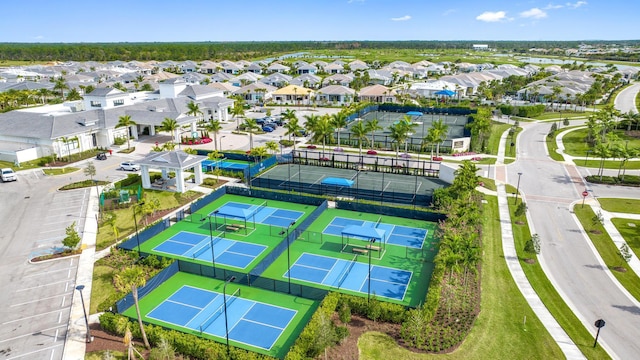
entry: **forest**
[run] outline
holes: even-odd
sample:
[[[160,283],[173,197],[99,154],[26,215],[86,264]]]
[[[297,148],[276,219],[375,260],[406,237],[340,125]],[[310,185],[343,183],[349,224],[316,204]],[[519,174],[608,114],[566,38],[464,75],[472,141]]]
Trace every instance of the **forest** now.
[[[530,48],[560,49],[575,48],[582,44],[598,46],[615,45],[622,47],[640,47],[640,40],[626,41],[455,41],[416,41],[300,41],[282,42],[228,42],[166,43],[162,42],[152,43],[0,43],[0,62],[11,61],[32,61],[36,62],[63,61],[93,61],[102,62],[119,60],[158,61],[171,60],[178,61],[191,60],[195,61],[228,59],[233,60],[263,58],[293,52],[321,50],[392,49],[409,49],[418,51],[471,49],[473,44],[481,43],[502,52],[526,53]],[[604,57],[614,57],[619,60],[638,61],[638,54],[618,52]],[[603,55],[599,53],[597,59],[603,59]]]

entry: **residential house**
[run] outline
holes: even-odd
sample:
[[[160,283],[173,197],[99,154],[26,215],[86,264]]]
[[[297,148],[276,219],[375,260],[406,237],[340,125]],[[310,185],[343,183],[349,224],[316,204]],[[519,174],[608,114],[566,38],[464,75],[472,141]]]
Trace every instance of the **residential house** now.
[[[304,74],[292,79],[290,83],[292,85],[303,86],[301,87],[316,89],[320,86],[322,80],[319,76],[311,74]]]
[[[210,81],[211,83],[222,82],[227,82],[233,78],[233,75],[229,74],[225,72],[219,72],[212,74],[210,77]]]
[[[352,103],[355,95],[355,90],[341,85],[328,85],[317,90],[315,97],[316,102],[323,105],[327,104],[334,105],[343,105]]]
[[[223,96],[227,97],[233,94],[233,92],[234,92],[240,88],[240,87],[235,86],[227,82],[214,82],[207,86],[210,86],[219,90],[223,91]]]
[[[265,84],[279,88],[283,87],[289,84],[293,78],[292,76],[285,74],[277,73],[273,73],[261,79],[258,81]]]
[[[234,95],[238,95],[242,96],[246,103],[251,104],[261,104],[266,102],[270,100],[273,92],[277,90],[276,87],[259,82],[255,82],[239,88],[233,92]]]
[[[296,68],[296,72],[298,75],[309,74],[315,74],[319,71],[318,70],[315,66],[308,64],[306,65],[302,65]]]
[[[369,66],[363,61],[359,60],[355,60],[349,63],[349,67],[351,71],[365,70],[369,69]]]
[[[303,87],[291,84],[283,88],[277,90],[272,93],[272,98],[274,103],[281,104],[306,105],[310,105],[311,99],[314,95],[314,91]]]
[[[325,72],[329,74],[340,74],[344,72],[344,67],[343,65],[339,63],[334,62],[330,64],[329,64],[324,67],[324,72]]]
[[[273,63],[267,67],[266,72],[273,73],[288,73],[291,69],[291,68],[280,63]]]
[[[228,80],[232,85],[237,86],[245,86],[245,85],[257,82],[257,81],[264,76],[250,72],[246,72]]]
[[[190,60],[187,60],[177,64],[178,67],[181,72],[185,73],[196,72],[198,68],[197,63],[194,62]]]
[[[324,86],[331,85],[340,85],[348,87],[353,80],[354,78],[355,77],[351,74],[335,74],[324,78],[325,79],[321,82]]]
[[[398,102],[396,96],[397,94],[395,90],[379,84],[375,84],[373,85],[361,88],[357,95],[358,101],[363,102],[386,103],[394,103]]]
[[[256,74],[262,74],[263,70],[263,69],[259,64],[255,63],[252,63],[245,68],[245,69],[248,73],[249,72]]]

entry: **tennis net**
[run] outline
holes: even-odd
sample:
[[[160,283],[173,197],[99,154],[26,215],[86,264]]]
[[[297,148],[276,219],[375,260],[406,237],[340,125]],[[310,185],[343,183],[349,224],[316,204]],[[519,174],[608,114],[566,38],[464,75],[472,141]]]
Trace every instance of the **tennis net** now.
[[[195,259],[196,258],[197,258],[206,251],[210,249],[211,247],[210,242],[205,242],[205,244],[199,249],[194,252],[192,257]]]
[[[262,210],[267,207],[268,203],[266,199],[262,204],[258,206],[258,208],[254,211],[254,215],[261,211]]]
[[[378,219],[375,225],[375,228],[378,228],[381,223],[382,217],[378,217],[380,218]]]
[[[223,300],[223,303],[200,325],[200,333],[204,332],[225,310],[225,304]],[[226,306],[229,307],[233,302],[237,298],[240,296],[240,289],[238,288],[235,292],[230,295],[227,295]]]
[[[357,255],[358,254],[356,254],[350,263],[346,268],[346,269],[340,278],[339,282],[338,283],[337,288],[341,288],[340,287],[347,277],[349,273],[355,264],[356,263]]]

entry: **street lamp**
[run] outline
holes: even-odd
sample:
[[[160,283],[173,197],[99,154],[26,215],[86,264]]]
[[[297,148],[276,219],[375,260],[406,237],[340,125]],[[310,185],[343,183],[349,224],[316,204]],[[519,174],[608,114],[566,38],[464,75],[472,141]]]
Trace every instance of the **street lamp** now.
[[[229,355],[229,340],[228,321],[227,312],[226,291],[226,287],[229,282],[233,282],[236,278],[235,276],[231,276],[225,283],[223,286],[223,299],[224,305],[225,327],[226,343],[227,351],[227,355]]]
[[[287,270],[288,278],[288,292],[290,295],[291,291],[291,280],[290,267],[291,269],[290,260],[290,248],[289,231],[291,227],[291,226],[295,225],[296,221],[292,221],[285,230],[282,230],[278,235],[282,235],[286,233],[287,247],[287,266],[288,272]]]
[[[207,215],[209,225],[210,237],[210,243],[212,259],[213,276],[215,279],[216,275],[215,261],[214,248],[211,222],[210,220],[211,216]],[[201,222],[205,220],[205,218],[204,218],[200,220],[202,221]],[[217,221],[216,224],[217,226]]]
[[[91,343],[93,339],[93,338],[90,333],[90,329],[89,324],[83,297],[83,293],[82,290],[86,287],[83,285],[77,285],[75,289],[79,291],[81,299],[81,302],[83,310],[86,328],[87,330],[86,337],[86,341],[87,343]]]
[[[380,194],[381,199],[380,200],[381,204],[383,203],[384,195],[385,182],[384,177],[385,174],[384,167],[381,167],[382,175],[381,196]],[[386,165],[386,163],[388,159],[385,158],[383,161],[383,165]]]
[[[518,172],[518,178],[516,194],[515,199],[515,204],[517,204],[518,196],[519,192],[520,178],[521,177],[523,173],[522,172]]]
[[[136,213],[136,206],[142,206],[145,204],[143,200],[143,202],[133,205],[133,212],[135,229],[137,244],[137,249],[139,258],[140,256],[140,244],[138,231]]]
[[[224,135],[220,137],[219,142],[219,151],[222,151],[222,139],[226,137],[226,135]]]
[[[370,244],[369,249],[369,256],[368,261],[369,259],[368,274],[368,302],[370,301],[371,283],[371,254],[373,246],[373,245],[376,241],[376,239],[375,238],[371,238],[369,241]]]

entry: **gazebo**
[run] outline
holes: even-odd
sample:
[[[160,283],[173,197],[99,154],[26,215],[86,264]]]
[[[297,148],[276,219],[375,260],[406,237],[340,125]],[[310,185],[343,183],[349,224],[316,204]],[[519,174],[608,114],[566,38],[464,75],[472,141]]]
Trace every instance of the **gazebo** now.
[[[342,252],[349,246],[352,246],[352,251],[360,253],[364,253],[367,251],[378,251],[378,258],[381,258],[385,250],[386,244],[386,230],[368,226],[351,225],[344,228],[341,232],[341,238]],[[377,243],[381,245],[373,245],[373,243]],[[356,240],[355,242],[351,240]]]
[[[160,152],[152,152],[142,159],[134,162],[141,166],[142,187],[148,189],[169,190],[183,193],[187,190],[184,183],[185,175],[185,170],[194,169],[195,184],[201,184],[203,180],[202,162],[208,158],[204,156],[188,154],[183,151],[164,151]],[[150,178],[150,169],[157,169],[161,171],[162,177],[151,184]],[[176,177],[172,178],[169,177],[169,172],[174,172]]]

